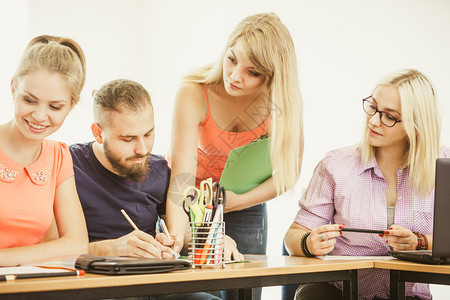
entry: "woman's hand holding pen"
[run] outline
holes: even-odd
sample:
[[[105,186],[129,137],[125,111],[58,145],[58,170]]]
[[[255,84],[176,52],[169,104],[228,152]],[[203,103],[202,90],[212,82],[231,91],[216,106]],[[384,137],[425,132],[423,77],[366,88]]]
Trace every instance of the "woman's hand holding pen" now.
[[[343,225],[337,224],[330,225],[324,225],[316,227],[312,230],[309,236],[306,241],[309,252],[317,256],[324,255],[332,251],[336,242],[336,237],[341,236],[341,231],[339,230],[343,228]]]
[[[139,230],[134,230],[134,231],[126,235],[114,240],[113,253],[112,255],[117,256],[135,256],[152,258],[173,258],[173,249],[164,245],[150,235],[146,233]]]
[[[384,234],[380,234],[380,238],[381,237],[386,240],[386,243],[390,246],[396,251],[403,250],[414,250],[417,248],[418,242],[417,236],[410,230],[401,226],[393,224],[389,229],[384,232]]]

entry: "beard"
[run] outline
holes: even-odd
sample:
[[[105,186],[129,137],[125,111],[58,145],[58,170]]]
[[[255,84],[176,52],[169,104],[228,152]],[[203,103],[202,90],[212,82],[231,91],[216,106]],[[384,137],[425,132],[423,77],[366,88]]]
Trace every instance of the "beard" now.
[[[121,158],[114,154],[111,150],[107,141],[104,141],[104,149],[105,155],[108,160],[111,164],[113,168],[119,175],[123,177],[127,180],[135,182],[142,182],[150,171],[149,164],[149,160],[150,152],[145,155],[136,155],[126,158],[125,161],[130,160],[146,157],[145,161],[140,164],[136,164],[130,167],[125,164],[121,162]]]

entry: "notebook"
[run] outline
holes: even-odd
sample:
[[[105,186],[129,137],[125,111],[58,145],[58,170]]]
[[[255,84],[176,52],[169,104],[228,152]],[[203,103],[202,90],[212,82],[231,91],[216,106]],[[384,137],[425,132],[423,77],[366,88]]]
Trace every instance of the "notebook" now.
[[[77,258],[75,265],[75,269],[80,269],[90,273],[113,275],[143,274],[169,272],[170,271],[188,269],[190,265],[189,261],[185,260],[167,259],[146,258],[134,257],[110,256],[99,256],[84,254]]]
[[[226,190],[230,190],[238,194],[244,193],[254,188],[272,176],[272,168],[270,154],[270,138],[266,137],[267,138],[258,139],[251,143],[231,150],[228,157],[222,174],[219,182]]]
[[[389,254],[399,259],[421,263],[434,264],[450,264],[450,220],[449,216],[450,212],[450,158],[438,158],[436,162],[436,174],[435,191],[434,214],[433,237],[433,246],[432,250],[391,251],[389,251]]]

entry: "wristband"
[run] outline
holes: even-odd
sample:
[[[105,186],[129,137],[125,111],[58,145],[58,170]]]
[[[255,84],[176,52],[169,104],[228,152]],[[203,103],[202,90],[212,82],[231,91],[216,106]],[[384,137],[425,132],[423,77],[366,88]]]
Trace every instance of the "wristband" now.
[[[311,253],[310,253],[307,247],[307,243],[306,241],[308,237],[311,233],[312,232],[308,232],[304,234],[301,239],[301,249],[305,257],[314,257],[316,256]]]
[[[418,246],[417,244],[416,250],[427,250],[428,248],[428,240],[426,236],[418,232],[414,232],[415,236],[416,235],[418,242]]]

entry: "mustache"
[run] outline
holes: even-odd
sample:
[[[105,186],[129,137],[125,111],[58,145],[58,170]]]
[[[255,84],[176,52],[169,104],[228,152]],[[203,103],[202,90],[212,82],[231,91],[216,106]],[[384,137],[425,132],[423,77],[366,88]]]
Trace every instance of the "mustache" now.
[[[142,155],[135,155],[131,157],[129,157],[125,160],[132,160],[136,159],[145,158],[150,156],[150,152],[146,153],[148,154]]]

